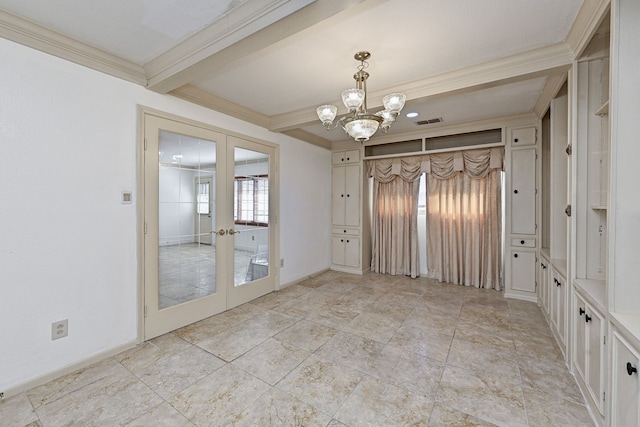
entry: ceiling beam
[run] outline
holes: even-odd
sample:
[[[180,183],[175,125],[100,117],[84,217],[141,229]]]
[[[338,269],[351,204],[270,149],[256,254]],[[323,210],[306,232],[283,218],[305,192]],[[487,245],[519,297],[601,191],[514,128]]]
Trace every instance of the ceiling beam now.
[[[148,89],[163,93],[167,93],[201,77],[212,77],[224,72],[236,61],[244,59],[251,55],[257,54],[273,45],[337,15],[342,14],[354,6],[368,7],[386,0],[318,0],[311,2],[307,0],[294,0],[298,3],[308,4],[300,9],[287,15],[283,11],[273,10],[278,19],[271,22],[247,22],[245,29],[239,28],[237,32],[221,33],[220,29],[214,25],[191,37],[144,66],[148,77]],[[251,29],[251,24],[258,27]]]
[[[292,129],[292,130],[281,132],[284,134],[289,136],[303,141],[317,146],[323,148],[330,150],[332,147],[332,143],[331,141],[308,132],[301,129]]]
[[[440,74],[406,84],[368,94],[368,99],[381,99],[386,93],[395,92],[404,92],[407,96],[407,102],[425,99],[430,97],[447,95],[490,87],[502,84],[530,79],[568,70],[573,60],[573,53],[565,43],[560,43],[555,45],[533,50],[477,65]],[[316,106],[287,113],[271,116],[268,130],[280,132],[317,123]],[[375,105],[368,108],[372,111],[381,106]],[[339,115],[347,111],[343,108],[339,107]],[[341,100],[336,100],[333,104],[341,106]]]

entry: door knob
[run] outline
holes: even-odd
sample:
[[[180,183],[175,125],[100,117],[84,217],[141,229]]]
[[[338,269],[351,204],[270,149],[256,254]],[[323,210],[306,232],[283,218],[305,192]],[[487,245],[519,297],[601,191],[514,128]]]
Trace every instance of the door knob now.
[[[217,235],[218,234],[221,236],[225,234],[226,232],[227,231],[223,229],[219,229],[221,230],[217,231]],[[212,233],[215,233],[215,231],[212,231]]]
[[[241,232],[239,231],[235,231],[234,229],[230,229],[226,232],[231,235],[238,234]]]

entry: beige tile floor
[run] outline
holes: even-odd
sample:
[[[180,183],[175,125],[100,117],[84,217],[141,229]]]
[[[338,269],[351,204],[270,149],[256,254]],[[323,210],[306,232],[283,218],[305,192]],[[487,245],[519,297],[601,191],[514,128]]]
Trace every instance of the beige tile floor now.
[[[370,274],[359,276],[328,272],[229,311],[152,340],[92,366],[0,402],[1,426],[280,426],[593,426],[575,381],[566,366],[539,308],[532,303],[504,299],[499,292],[438,283],[428,280]]]

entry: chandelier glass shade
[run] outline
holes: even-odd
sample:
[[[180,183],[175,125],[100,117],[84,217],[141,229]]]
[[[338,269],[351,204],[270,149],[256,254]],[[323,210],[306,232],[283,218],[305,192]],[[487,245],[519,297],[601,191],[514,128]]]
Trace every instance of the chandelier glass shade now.
[[[369,74],[364,70],[369,64],[365,61],[371,57],[370,52],[362,51],[355,54],[354,59],[362,61],[353,77],[356,82],[356,87],[345,90],[342,94],[342,101],[349,112],[337,121],[347,134],[357,141],[362,142],[367,141],[379,128],[385,134],[399,114],[405,103],[406,97],[403,93],[391,93],[383,98],[384,109],[372,114],[367,112],[367,101],[366,84]],[[328,131],[334,129],[338,125],[332,126],[337,114],[337,107],[333,105],[323,105],[317,108],[317,115]]]

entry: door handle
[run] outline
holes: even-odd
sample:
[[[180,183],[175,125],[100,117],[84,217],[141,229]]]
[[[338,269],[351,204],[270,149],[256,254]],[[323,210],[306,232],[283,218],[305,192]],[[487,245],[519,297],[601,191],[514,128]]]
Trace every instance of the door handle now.
[[[230,235],[238,234],[241,232],[239,231],[235,231],[234,229],[230,229],[226,232]]]
[[[223,236],[226,232],[226,230],[222,229],[221,228],[218,232],[217,230],[217,234],[220,234],[218,235]],[[212,231],[212,233],[216,233],[215,231]]]

